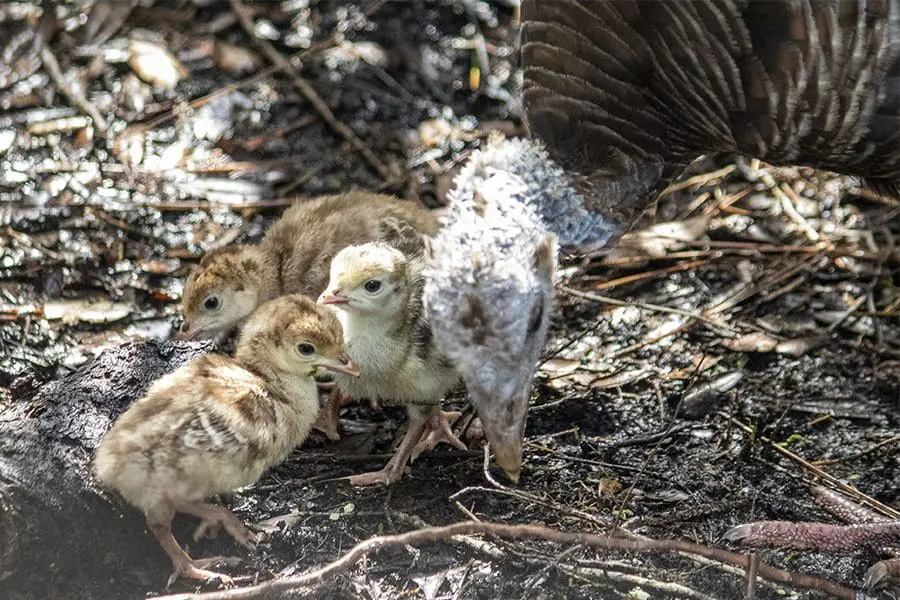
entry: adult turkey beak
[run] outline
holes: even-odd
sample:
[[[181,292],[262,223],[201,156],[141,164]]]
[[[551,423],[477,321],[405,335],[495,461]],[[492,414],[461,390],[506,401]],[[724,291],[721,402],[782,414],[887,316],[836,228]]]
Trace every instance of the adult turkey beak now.
[[[359,376],[360,372],[359,368],[345,353],[341,353],[336,357],[322,363],[322,367],[332,371],[343,373],[353,376]]]
[[[345,296],[341,294],[340,288],[337,288],[329,292],[323,292],[317,301],[322,304],[344,304],[349,302],[349,299]]]
[[[522,461],[522,447],[526,422],[530,383],[526,383],[524,390],[517,390],[507,396],[470,389],[470,395],[473,403],[482,422],[484,432],[497,463],[503,470],[511,481],[518,483]]]

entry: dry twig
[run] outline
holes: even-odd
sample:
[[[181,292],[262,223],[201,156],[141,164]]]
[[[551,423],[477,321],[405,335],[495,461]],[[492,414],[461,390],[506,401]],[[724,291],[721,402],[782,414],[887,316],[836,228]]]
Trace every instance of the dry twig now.
[[[614,306],[629,306],[644,310],[677,315],[698,320],[714,327],[725,329],[733,332],[735,330],[725,323],[711,319],[698,312],[694,312],[656,304],[634,301],[632,302],[624,301],[609,297],[580,291],[575,289],[564,286],[558,286],[559,289],[567,294],[580,298]]]
[[[45,43],[41,50],[41,60],[48,75],[60,92],[67,97],[72,104],[92,119],[95,128],[100,132],[105,132],[108,127],[107,122],[96,107],[88,101],[81,91],[70,85],[66,81],[56,57]]]
[[[256,36],[254,32],[254,25],[247,13],[247,9],[240,0],[229,0],[232,8],[244,29],[270,60],[274,64],[289,77],[294,85],[318,113],[333,131],[341,136],[354,147],[384,180],[391,180],[394,176],[388,168],[353,132],[348,126],[339,120],[310,84],[302,77],[293,63],[282,55],[271,43]]]
[[[767,444],[772,448],[786,457],[795,462],[816,476],[832,484],[844,492],[876,510],[882,514],[894,519],[900,520],[900,512],[882,503],[854,487],[849,485],[775,442],[766,436],[758,436],[757,439]],[[755,435],[755,430],[728,414],[720,411],[719,415],[725,418],[751,436]]]
[[[375,536],[358,544],[337,560],[304,574],[271,581],[249,587],[198,594],[180,594],[157,597],[157,600],[253,600],[314,585],[336,574],[348,570],[367,554],[380,549],[448,540],[457,535],[487,535],[509,540],[540,540],[569,545],[577,544],[589,547],[640,553],[675,551],[701,556],[747,569],[750,565],[750,556],[679,540],[639,540],[605,536],[589,533],[559,531],[544,526],[531,524],[509,525],[496,523],[467,521],[444,526],[427,528],[394,535]],[[818,590],[843,599],[852,600],[856,598],[856,591],[811,575],[793,573],[760,562],[757,569],[758,577],[798,587]]]
[[[189,109],[196,109],[216,99],[252,85],[279,71],[280,65],[272,65],[244,78],[191,101],[185,107]],[[290,55],[287,60],[292,61],[300,61],[311,54],[333,46],[344,33],[336,29],[327,39],[308,48]],[[152,129],[170,121],[175,115],[174,110],[170,109],[144,123],[135,126],[144,131]],[[370,6],[363,11],[364,16],[369,17],[385,4],[386,0],[374,0]]]

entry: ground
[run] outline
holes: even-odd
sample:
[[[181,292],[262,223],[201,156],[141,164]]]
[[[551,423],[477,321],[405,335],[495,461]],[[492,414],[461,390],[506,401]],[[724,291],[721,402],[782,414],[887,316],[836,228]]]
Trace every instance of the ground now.
[[[391,488],[354,489],[337,478],[382,465],[403,427],[403,412],[352,407],[343,416],[344,439],[335,445],[316,437],[255,485],[229,499],[237,515],[251,523],[288,515],[258,526],[268,537],[254,554],[223,540],[190,544],[193,555],[236,554],[245,560],[231,571],[241,586],[325,564],[367,537],[476,518],[505,523],[540,523],[565,531],[605,532],[612,524],[653,539],[676,539],[745,552],[722,537],[734,525],[760,519],[835,522],[812,501],[811,485],[852,486],[865,499],[900,509],[900,419],[896,204],[860,188],[849,179],[799,168],[774,168],[740,158],[715,156],[698,160],[617,250],[587,260],[564,258],[551,337],[533,394],[521,483],[494,485],[485,479],[480,441],[462,390],[448,403],[466,413],[457,425],[472,451],[438,450],[417,460],[408,477]],[[67,3],[47,19],[35,1],[1,6],[5,60],[0,68],[0,216],[0,411],[10,409],[23,376],[33,385],[78,370],[100,352],[130,340],[170,338],[177,326],[181,283],[203,252],[220,245],[255,241],[286,205],[355,187],[393,193],[435,208],[443,203],[455,168],[494,129],[520,133],[513,1],[354,2],[312,1],[123,3],[91,8],[89,2]],[[305,594],[323,598],[452,598],[741,597],[748,585],[742,571],[672,553],[633,554],[526,541],[477,543],[473,538],[382,551]],[[163,594],[169,563],[149,540],[146,561],[97,583],[58,564],[58,598],[70,587],[101,590],[106,599]],[[864,550],[850,555],[759,550],[760,561],[857,589],[879,553]],[[824,597],[821,593],[760,581],[756,597]],[[150,538],[132,510],[120,504],[122,538]],[[306,85],[269,68],[273,50],[294,61]],[[269,54],[242,28],[239,12],[271,43]],[[193,522],[183,520],[176,535],[186,544]],[[180,581],[171,592],[196,588]]]

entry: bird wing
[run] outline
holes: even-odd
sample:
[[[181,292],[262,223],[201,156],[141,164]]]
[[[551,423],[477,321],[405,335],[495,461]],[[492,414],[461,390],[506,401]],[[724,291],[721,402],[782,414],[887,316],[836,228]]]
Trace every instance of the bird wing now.
[[[522,10],[523,109],[529,130],[546,143],[553,157],[569,169],[588,174],[599,165],[635,178],[629,185],[640,185],[656,164],[662,164],[664,181],[697,155],[718,151],[739,152],[777,163],[802,163],[866,177],[897,178],[900,170],[900,0],[839,0],[825,3],[817,0],[709,0],[650,2],[635,0],[524,0]]]
[[[181,442],[187,450],[218,453],[236,456],[247,454],[260,454],[273,440],[278,417],[272,403],[271,393],[260,378],[228,358],[215,355],[205,355],[203,363],[199,365],[192,385],[196,386],[198,399],[194,402],[192,414],[181,426]]]

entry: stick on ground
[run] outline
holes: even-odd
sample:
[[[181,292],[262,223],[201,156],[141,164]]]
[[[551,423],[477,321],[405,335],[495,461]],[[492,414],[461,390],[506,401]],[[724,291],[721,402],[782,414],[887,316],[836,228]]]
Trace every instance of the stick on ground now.
[[[665,551],[676,551],[701,556],[748,569],[751,559],[748,555],[676,540],[638,540],[603,536],[597,534],[559,531],[544,526],[528,524],[510,525],[487,522],[464,521],[445,526],[421,529],[394,535],[375,536],[358,544],[335,561],[304,574],[271,581],[248,587],[197,594],[180,594],[157,597],[157,600],[254,600],[314,585],[333,575],[348,570],[367,554],[378,549],[449,540],[452,536],[482,534],[510,540],[542,540],[569,545],[581,545],[590,547],[643,553]],[[757,577],[797,587],[821,591],[841,599],[852,600],[856,598],[856,591],[814,576],[789,572],[760,562],[755,566]]]

